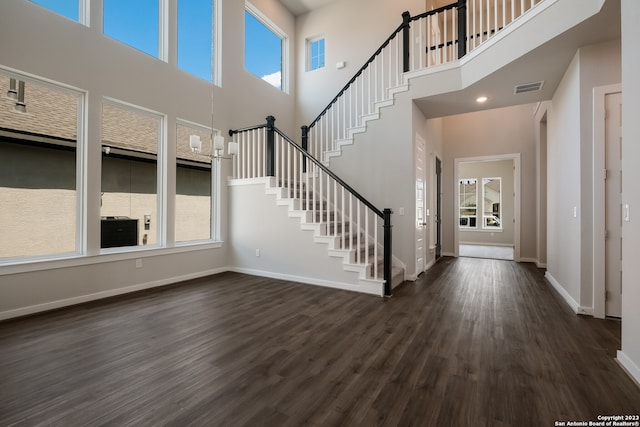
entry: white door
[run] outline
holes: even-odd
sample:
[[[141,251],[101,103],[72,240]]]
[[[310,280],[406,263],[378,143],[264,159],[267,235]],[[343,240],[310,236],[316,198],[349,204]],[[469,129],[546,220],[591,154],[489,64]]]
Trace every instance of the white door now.
[[[426,198],[425,191],[426,171],[425,164],[426,164],[425,141],[417,135],[415,145],[415,204],[416,208],[415,217],[416,230],[415,234],[416,244],[416,276],[425,271],[426,266],[427,241]]]
[[[605,166],[606,172],[605,195],[605,288],[606,292],[605,301],[605,315],[615,317],[621,317],[621,303],[622,299],[621,292],[621,269],[622,219],[621,204],[622,182],[621,149],[622,136],[621,131],[621,93],[614,93],[605,95],[606,116],[605,121]]]

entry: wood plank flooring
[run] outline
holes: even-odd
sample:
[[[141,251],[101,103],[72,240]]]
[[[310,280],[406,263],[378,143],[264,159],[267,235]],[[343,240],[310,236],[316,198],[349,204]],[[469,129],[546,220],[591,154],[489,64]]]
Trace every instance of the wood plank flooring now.
[[[620,322],[575,316],[544,280],[541,269],[508,261],[445,258],[415,283],[404,283],[390,300],[341,291],[233,273],[226,273],[185,283],[0,323],[0,426],[330,426],[334,425],[443,426],[553,426],[555,421],[595,421],[598,415],[640,414],[640,390],[614,361],[620,334]]]

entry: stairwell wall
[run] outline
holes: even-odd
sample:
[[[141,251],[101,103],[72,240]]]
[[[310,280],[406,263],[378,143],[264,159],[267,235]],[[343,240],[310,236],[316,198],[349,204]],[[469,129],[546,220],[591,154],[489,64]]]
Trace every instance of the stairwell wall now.
[[[423,0],[407,0],[402,2],[381,0],[340,0],[298,17],[296,21],[296,43],[295,47],[297,76],[296,121],[300,126],[310,123],[328,104],[394,30],[402,23],[402,12],[409,11],[412,16],[425,12],[425,4]],[[320,35],[325,38],[326,57],[325,67],[307,72],[306,63],[306,40]],[[344,62],[344,67],[339,69],[336,66],[338,62]]]

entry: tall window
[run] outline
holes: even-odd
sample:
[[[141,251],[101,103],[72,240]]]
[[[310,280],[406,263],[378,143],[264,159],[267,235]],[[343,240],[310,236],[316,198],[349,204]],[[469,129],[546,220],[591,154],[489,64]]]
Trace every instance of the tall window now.
[[[106,99],[103,103],[102,120],[102,178],[101,211],[101,248],[154,245],[159,243],[159,232],[161,223],[158,193],[158,151],[162,139],[163,117],[159,114]]]
[[[494,229],[502,229],[501,216],[501,178],[482,178],[483,187],[483,228]]]
[[[285,90],[283,71],[283,66],[284,60],[283,53],[286,40],[284,33],[271,23],[254,8],[247,3],[247,8],[245,12],[245,69],[265,81],[281,90]]]
[[[55,12],[72,20],[80,22],[81,12],[80,14],[80,9],[82,5],[82,0],[29,0],[32,2]]]
[[[161,24],[161,13],[160,5],[162,0],[103,0],[103,30],[104,34],[157,58],[165,59],[162,53],[161,31],[165,26]]]
[[[213,0],[178,0],[177,29],[177,57],[178,67],[207,81],[212,81],[212,60],[213,38]]]
[[[211,135],[211,129],[187,123],[177,123],[176,173],[175,230],[175,242],[182,242],[212,239],[212,162],[207,156],[212,154]],[[190,148],[190,139],[195,136],[199,138],[202,143],[202,150],[200,155],[194,154]]]
[[[476,228],[477,214],[477,179],[460,179],[459,184],[459,208],[460,228]]]
[[[325,67],[325,39],[321,37],[315,37],[317,38],[307,39],[307,68],[309,71]]]
[[[81,134],[80,118],[83,113],[84,97],[82,93],[49,83],[0,71],[0,127],[3,131],[0,137],[0,258],[47,256],[81,252],[78,215],[80,202],[77,189],[78,175],[78,141]]]

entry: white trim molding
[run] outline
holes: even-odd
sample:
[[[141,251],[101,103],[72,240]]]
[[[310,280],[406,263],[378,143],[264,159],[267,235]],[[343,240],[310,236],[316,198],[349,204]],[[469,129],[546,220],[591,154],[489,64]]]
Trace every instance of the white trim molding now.
[[[618,350],[616,360],[627,374],[632,378],[638,387],[640,387],[640,367],[635,364],[622,350]]]
[[[606,208],[605,197],[605,158],[606,120],[605,101],[606,95],[622,92],[621,84],[593,87],[593,163],[592,167],[593,203],[592,207],[593,215],[593,261],[592,265],[594,317],[605,319],[605,284],[606,280],[605,269],[605,258],[606,254],[605,247],[605,212]]]
[[[0,320],[4,320],[33,314],[88,302],[143,290],[174,284],[188,280],[212,275],[228,271],[230,268],[224,267],[215,269],[179,276],[164,279],[105,291],[59,300],[44,303],[0,312]]]

